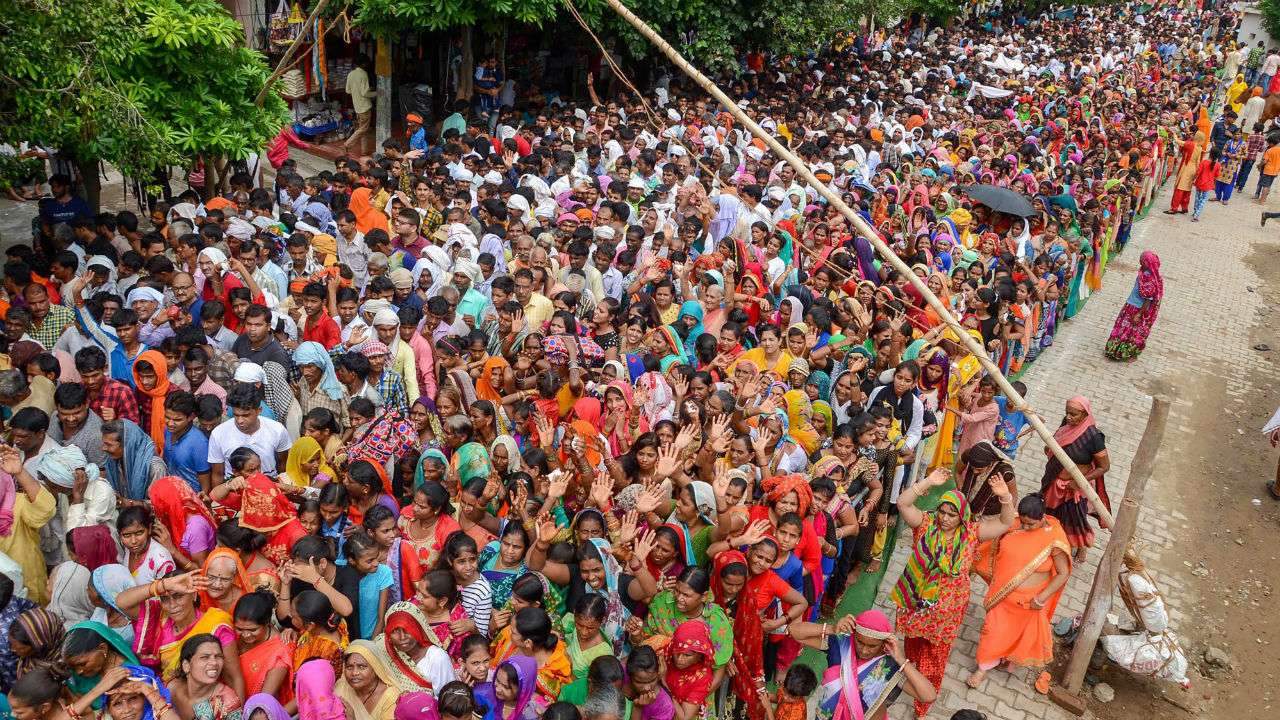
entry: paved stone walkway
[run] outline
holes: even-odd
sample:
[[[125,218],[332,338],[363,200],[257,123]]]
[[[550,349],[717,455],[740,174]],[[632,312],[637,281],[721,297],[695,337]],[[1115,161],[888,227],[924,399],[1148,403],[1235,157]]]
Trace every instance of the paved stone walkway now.
[[[1265,304],[1261,293],[1251,291],[1262,282],[1244,261],[1254,243],[1275,236],[1258,225],[1259,206],[1239,194],[1228,208],[1210,202],[1200,223],[1191,223],[1188,216],[1164,216],[1170,192],[1168,187],[1149,216],[1135,226],[1134,237],[1122,255],[1109,263],[1102,292],[1092,297],[1080,314],[1060,328],[1053,347],[1040,357],[1024,378],[1029,403],[1038,410],[1050,430],[1058,426],[1066,399],[1082,394],[1090,398],[1098,424],[1105,434],[1112,465],[1105,480],[1114,509],[1118,509],[1136,447],[1146,422],[1156,382],[1167,382],[1176,394],[1179,383],[1207,382],[1255,375],[1280,380],[1275,364],[1251,349],[1250,326]],[[956,709],[977,708],[993,720],[1064,719],[1073,717],[1036,692],[1024,679],[993,670],[979,689],[969,689],[963,682],[977,665],[974,659],[983,616],[981,604],[987,585],[975,579],[970,609],[953,650],[941,694],[928,717],[948,719]],[[1187,519],[1166,484],[1161,483],[1162,471],[1174,462],[1171,455],[1190,433],[1187,401],[1174,401],[1156,472],[1148,485],[1137,537],[1143,554],[1159,583],[1175,586],[1190,573],[1182,562],[1189,538],[1177,538]],[[1102,351],[1115,319],[1132,286],[1140,252],[1149,249],[1160,254],[1166,294],[1151,339],[1139,360],[1126,365],[1108,361]],[[1109,531],[1101,530],[1086,562],[1075,567],[1056,617],[1081,615]],[[1044,465],[1043,442],[1033,433],[1020,451],[1015,465],[1021,494],[1038,491]],[[888,594],[903,568],[911,535],[902,532],[877,598],[877,606],[889,611]],[[1180,629],[1191,620],[1185,594],[1165,593],[1174,629]],[[901,720],[915,716],[909,703],[902,699],[891,708],[890,717]],[[1257,427],[1244,427],[1243,433],[1256,433]],[[1112,612],[1124,612],[1117,599]],[[1181,553],[1175,546],[1175,539],[1182,540]]]

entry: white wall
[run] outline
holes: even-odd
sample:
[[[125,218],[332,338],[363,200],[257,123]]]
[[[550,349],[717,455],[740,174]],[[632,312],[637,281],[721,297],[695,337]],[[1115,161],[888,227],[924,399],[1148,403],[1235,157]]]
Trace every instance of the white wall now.
[[[1238,42],[1253,48],[1259,40],[1264,41],[1269,48],[1277,45],[1276,40],[1269,35],[1262,25],[1262,17],[1252,5],[1247,5],[1242,8],[1243,15],[1237,35]]]

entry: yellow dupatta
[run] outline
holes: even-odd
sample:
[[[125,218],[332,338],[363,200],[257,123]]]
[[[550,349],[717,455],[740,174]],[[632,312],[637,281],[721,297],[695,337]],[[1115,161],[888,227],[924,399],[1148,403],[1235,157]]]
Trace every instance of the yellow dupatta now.
[[[229,630],[233,628],[231,615],[219,608],[212,608],[204,611],[198,620],[172,642],[161,645],[159,649],[160,664],[163,678],[167,681],[176,678],[180,667],[180,654],[182,646],[186,640],[201,634],[211,634],[221,626],[226,626]],[[166,620],[171,627],[173,622]]]
[[[320,458],[318,473],[328,475],[331,479],[335,479],[335,474],[328,464],[322,448],[314,438],[307,436],[302,436],[294,444],[289,452],[286,462],[285,478],[292,484],[299,487],[309,487],[312,479],[303,471],[301,466],[304,462],[308,462],[319,454]]]

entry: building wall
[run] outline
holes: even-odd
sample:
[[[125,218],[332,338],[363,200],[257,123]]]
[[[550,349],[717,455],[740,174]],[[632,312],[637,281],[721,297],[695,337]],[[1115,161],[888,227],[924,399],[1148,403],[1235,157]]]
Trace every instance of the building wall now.
[[[1254,5],[1247,5],[1242,8],[1242,20],[1236,37],[1240,43],[1253,47],[1260,40],[1264,41],[1269,49],[1280,44],[1266,32],[1262,24],[1262,17]]]

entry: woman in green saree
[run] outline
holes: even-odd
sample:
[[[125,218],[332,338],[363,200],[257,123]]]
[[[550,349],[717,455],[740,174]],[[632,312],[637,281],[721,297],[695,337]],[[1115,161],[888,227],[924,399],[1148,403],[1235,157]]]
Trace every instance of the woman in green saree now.
[[[71,626],[63,643],[63,654],[72,673],[66,684],[75,696],[81,696],[93,690],[107,670],[126,664],[141,665],[132,649],[114,630],[98,622],[84,621]],[[101,709],[105,699],[104,695],[93,702],[95,709]]]

